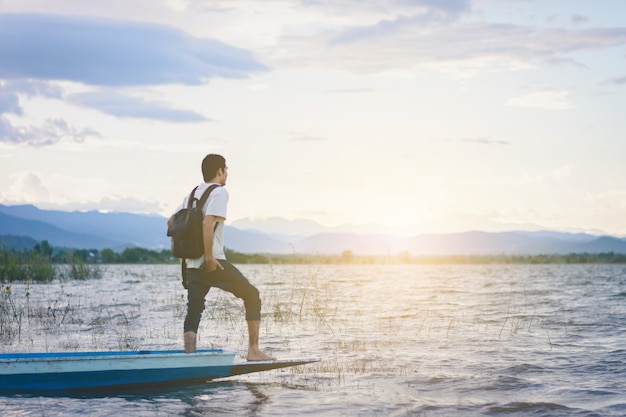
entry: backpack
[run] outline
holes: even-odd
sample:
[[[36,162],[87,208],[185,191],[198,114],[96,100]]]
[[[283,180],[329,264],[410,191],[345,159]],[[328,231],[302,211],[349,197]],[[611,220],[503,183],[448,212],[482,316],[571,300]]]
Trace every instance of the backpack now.
[[[189,196],[187,206],[182,208],[174,214],[171,224],[168,228],[167,232],[167,236],[171,237],[171,251],[174,256],[182,259],[183,288],[187,288],[186,281],[186,263],[185,259],[193,259],[198,258],[204,254],[202,226],[204,215],[202,209],[212,191],[220,185],[213,184],[205,191],[199,200],[194,196],[198,186],[193,189]]]

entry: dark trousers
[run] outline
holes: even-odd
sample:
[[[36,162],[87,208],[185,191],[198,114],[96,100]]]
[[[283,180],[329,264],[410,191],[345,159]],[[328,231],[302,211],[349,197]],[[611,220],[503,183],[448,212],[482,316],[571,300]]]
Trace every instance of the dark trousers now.
[[[231,293],[244,301],[246,314],[245,316],[248,321],[260,320],[261,312],[261,302],[258,291],[245,277],[241,272],[226,260],[217,260],[225,270],[217,269],[211,272],[208,272],[201,269],[193,269],[191,268],[187,270],[187,283],[188,295],[187,314],[184,323],[184,332],[188,331],[197,332],[202,313],[205,307],[205,298],[211,288],[215,287]]]

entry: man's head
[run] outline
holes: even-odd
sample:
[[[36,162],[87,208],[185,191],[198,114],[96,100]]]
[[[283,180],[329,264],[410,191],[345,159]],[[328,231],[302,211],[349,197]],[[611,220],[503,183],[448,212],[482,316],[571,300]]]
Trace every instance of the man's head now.
[[[221,155],[213,154],[209,154],[202,160],[202,169],[203,177],[205,182],[215,182],[225,186],[227,175],[227,168],[225,160]]]

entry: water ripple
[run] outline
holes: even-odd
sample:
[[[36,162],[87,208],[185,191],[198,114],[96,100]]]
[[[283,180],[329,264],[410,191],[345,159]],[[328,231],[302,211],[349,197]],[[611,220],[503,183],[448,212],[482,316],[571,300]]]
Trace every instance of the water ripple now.
[[[132,392],[111,398],[0,396],[0,415],[93,416],[130,415],[155,416],[171,415],[330,416],[626,416],[626,349],[622,348],[626,335],[626,269],[619,265],[452,265],[240,265],[240,269],[259,287],[263,299],[262,346],[281,357],[321,357],[323,361],[307,366],[240,377],[157,392]],[[19,331],[1,339],[3,351],[101,350],[167,348],[180,348],[185,299],[178,275],[178,266],[109,266],[101,280],[28,285],[11,284],[17,307],[23,310]],[[247,345],[241,300],[219,291],[210,291],[199,333],[199,346],[237,350],[242,357]]]

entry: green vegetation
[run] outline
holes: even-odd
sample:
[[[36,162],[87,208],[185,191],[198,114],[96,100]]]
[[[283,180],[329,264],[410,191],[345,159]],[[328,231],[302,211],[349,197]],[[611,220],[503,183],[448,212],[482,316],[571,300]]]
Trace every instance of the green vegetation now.
[[[559,254],[525,255],[508,255],[504,254],[496,255],[460,255],[416,256],[400,255],[397,257],[398,263],[423,264],[619,264],[626,263],[626,254],[620,254],[612,252],[604,253],[581,253]]]
[[[617,254],[613,252],[603,253],[582,253],[535,255],[508,255],[504,254],[496,255],[411,255],[407,252],[403,252],[397,255],[357,255],[348,250],[339,255],[278,255],[244,254],[227,250],[227,257],[232,263],[239,264],[480,264],[589,264],[626,263],[626,254]]]
[[[8,250],[4,243],[0,255],[0,282],[15,281],[24,281],[47,282],[56,278],[63,279],[84,279],[101,277],[100,264],[173,264],[179,261],[166,249],[158,251],[137,247],[127,248],[118,253],[110,249],[53,249],[47,241],[42,241],[29,250]],[[387,256],[365,255],[358,255],[349,250],[337,255],[316,255],[292,254],[288,255],[266,254],[246,254],[226,249],[227,258],[234,264],[478,264],[589,264],[626,263],[626,254],[612,253],[582,253],[535,255],[412,255],[407,252]]]
[[[100,278],[102,274],[99,266],[92,263],[95,258],[93,252],[77,250],[70,250],[55,254],[47,240],[35,245],[32,250],[8,250],[4,243],[0,252],[0,282],[17,281],[47,282],[57,279],[77,279]]]
[[[21,281],[30,280],[38,282],[44,282],[52,280],[56,273],[55,268],[50,261],[50,257],[34,249],[31,251],[26,251],[19,253],[8,251],[4,245],[0,254],[0,281]]]

